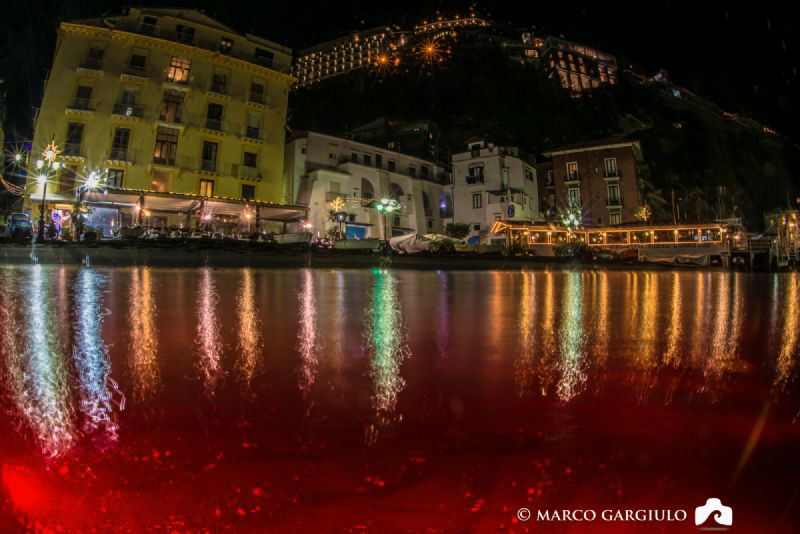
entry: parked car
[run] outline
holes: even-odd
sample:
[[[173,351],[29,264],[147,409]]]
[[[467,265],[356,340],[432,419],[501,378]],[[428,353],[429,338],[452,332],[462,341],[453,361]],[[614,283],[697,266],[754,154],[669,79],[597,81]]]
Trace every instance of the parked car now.
[[[26,241],[30,242],[33,238],[33,226],[27,213],[13,213],[9,218],[5,230],[5,236],[11,240],[22,241]]]

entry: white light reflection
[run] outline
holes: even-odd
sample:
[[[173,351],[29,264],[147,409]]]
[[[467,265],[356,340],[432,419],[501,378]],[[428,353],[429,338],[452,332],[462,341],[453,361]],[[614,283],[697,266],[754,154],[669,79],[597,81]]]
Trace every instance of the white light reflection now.
[[[100,336],[105,312],[101,307],[101,295],[106,280],[92,269],[84,268],[79,272],[74,285],[74,292],[76,303],[74,341],[73,356],[80,384],[80,410],[86,417],[83,428],[88,435],[99,431],[107,442],[116,441],[118,436],[118,425],[113,419],[113,397],[111,388],[119,392],[116,382],[110,376],[111,369],[107,347]],[[124,400],[120,400],[120,409],[124,409]]]
[[[134,399],[143,400],[154,393],[160,382],[160,373],[157,360],[158,348],[158,336],[156,324],[157,310],[154,300],[154,290],[151,277],[151,270],[147,268],[134,268],[131,273],[131,280],[129,294],[130,308],[129,313],[130,335],[129,349]]]
[[[517,328],[519,335],[519,354],[515,364],[515,373],[518,396],[523,396],[528,393],[532,385],[534,373],[535,341],[534,325],[536,324],[535,283],[535,274],[530,272],[522,272],[522,287],[519,306],[519,318]]]
[[[237,372],[246,385],[250,384],[258,367],[262,346],[261,323],[256,306],[254,275],[252,269],[243,269],[241,283],[237,298],[238,340],[238,346],[239,356],[237,362]]]
[[[308,398],[315,380],[319,365],[318,356],[318,343],[316,327],[317,314],[315,297],[314,274],[311,269],[304,269],[302,276],[302,286],[299,295],[299,312],[298,349],[301,360],[301,364],[299,376],[299,386],[305,398]]]

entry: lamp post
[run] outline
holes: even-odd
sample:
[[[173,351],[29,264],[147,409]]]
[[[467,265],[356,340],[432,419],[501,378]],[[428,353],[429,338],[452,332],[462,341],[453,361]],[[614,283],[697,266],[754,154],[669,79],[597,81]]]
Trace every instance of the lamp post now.
[[[394,199],[384,198],[380,200],[380,202],[376,203],[374,207],[378,211],[383,215],[384,225],[384,240],[388,240],[388,222],[387,224],[388,215],[399,210],[400,206],[398,202]]]
[[[60,151],[53,139],[45,148],[42,153],[42,159],[36,161],[36,167],[39,173],[37,177],[38,183],[43,186],[42,199],[40,205],[40,209],[39,226],[37,236],[37,241],[44,241],[44,216],[46,203],[47,183],[50,173],[57,172],[61,165],[56,160]]]
[[[83,219],[81,211],[82,204],[85,193],[94,189],[100,185],[102,178],[99,171],[93,170],[89,172],[84,183],[79,186],[78,191],[78,199],[76,207],[76,240],[80,242],[83,231]]]

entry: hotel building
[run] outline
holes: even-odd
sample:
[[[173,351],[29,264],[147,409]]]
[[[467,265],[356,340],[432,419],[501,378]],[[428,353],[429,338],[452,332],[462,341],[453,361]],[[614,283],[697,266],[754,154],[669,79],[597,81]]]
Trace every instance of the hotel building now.
[[[374,66],[380,62],[389,62],[393,52],[406,44],[405,33],[397,33],[388,27],[377,27],[330,41],[299,51],[293,69],[294,76],[297,80],[297,86],[302,87],[359,69]]]
[[[468,242],[475,244],[490,244],[493,240],[504,240],[504,235],[494,235],[489,232],[495,221],[502,220],[524,222],[533,222],[540,219],[536,169],[521,158],[518,149],[514,147],[499,147],[475,137],[467,142],[467,151],[452,155],[454,222],[469,224],[470,228]]]
[[[325,237],[331,229],[342,229],[349,239],[380,238],[413,233],[443,233],[446,218],[451,217],[452,199],[449,193],[448,177],[442,167],[432,162],[409,155],[338,137],[314,132],[298,132],[289,139],[286,148],[286,180],[293,194],[293,204],[309,207],[308,220],[315,236]],[[385,216],[374,208],[375,203],[383,199],[394,199],[401,208],[396,214]],[[335,213],[340,214],[340,219],[331,216]]]
[[[557,38],[551,36],[546,38],[541,46],[540,63],[551,78],[555,78],[563,88],[577,93],[598,87],[602,84],[617,84],[617,62],[614,56],[580,44]]]
[[[641,202],[639,180],[643,156],[639,142],[620,139],[607,139],[598,141],[588,141],[545,151],[544,155],[552,158],[552,177],[544,186],[546,208],[556,212],[569,206],[582,208],[585,223],[599,225],[613,225],[635,221],[635,214]]]
[[[52,68],[46,83],[43,101],[35,119],[34,152],[28,174],[26,207],[36,216],[43,191],[35,164],[39,152],[53,140],[60,148],[60,170],[49,176],[46,192],[47,208],[66,222],[79,194],[92,207],[89,224],[100,228],[105,235],[118,225],[193,226],[201,216],[205,222],[231,223],[243,216],[264,218],[264,230],[271,226],[267,219],[279,222],[302,218],[304,211],[285,205],[287,198],[283,180],[283,154],[288,91],[294,80],[289,74],[291,50],[253,35],[239,33],[193,9],[131,9],[125,15],[61,23]],[[83,191],[86,177],[95,169],[107,175],[101,191]]]

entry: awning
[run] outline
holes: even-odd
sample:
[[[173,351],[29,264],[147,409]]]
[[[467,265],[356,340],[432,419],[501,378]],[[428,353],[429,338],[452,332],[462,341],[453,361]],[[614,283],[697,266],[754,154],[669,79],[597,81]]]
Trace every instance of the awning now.
[[[246,211],[253,213],[258,207],[259,219],[289,222],[303,220],[307,215],[308,207],[220,197],[203,197],[199,195],[176,193],[168,193],[120,188],[109,188],[104,191],[93,191],[85,194],[84,203],[94,206],[103,207],[132,208],[140,203],[143,197],[144,208],[152,212],[165,213],[185,213],[200,209],[201,202],[205,211],[217,215],[239,217]],[[47,202],[64,200],[57,195],[47,195]],[[31,195],[32,200],[41,201],[41,193],[37,192]],[[71,195],[70,200],[74,203],[75,197]]]

